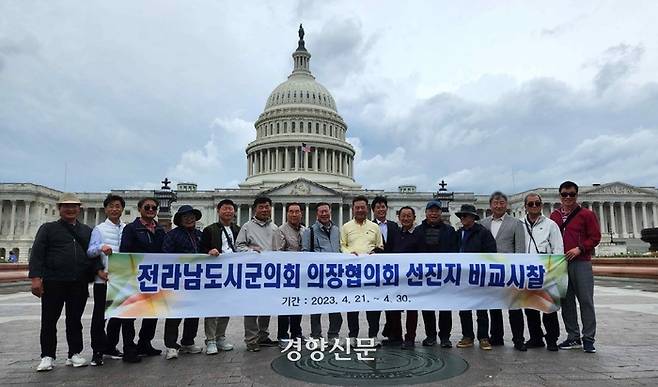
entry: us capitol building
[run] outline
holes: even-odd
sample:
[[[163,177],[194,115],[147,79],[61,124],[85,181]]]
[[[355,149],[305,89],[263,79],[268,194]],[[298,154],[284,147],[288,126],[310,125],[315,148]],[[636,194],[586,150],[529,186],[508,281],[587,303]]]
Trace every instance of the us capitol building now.
[[[238,205],[237,222],[242,225],[252,217],[251,203],[256,195],[268,195],[274,202],[272,213],[275,223],[281,225],[285,220],[285,204],[291,202],[301,202],[305,225],[315,221],[315,202],[331,202],[333,221],[340,225],[352,218],[351,199],[359,194],[371,199],[378,195],[387,197],[389,204],[388,219],[396,219],[396,211],[403,206],[412,206],[416,211],[418,223],[423,220],[425,204],[436,195],[451,199],[443,205],[448,209],[450,222],[457,227],[459,221],[453,214],[463,203],[475,204],[481,217],[487,216],[489,193],[448,192],[443,188],[437,192],[418,192],[413,185],[400,186],[396,192],[365,189],[354,180],[354,149],[346,140],[347,125],[338,112],[335,100],[326,88],[316,81],[310,70],[310,54],[305,47],[303,30],[300,25],[298,48],[292,54],[294,67],[287,80],[276,87],[266,100],[265,109],[255,122],[256,139],[246,147],[246,179],[238,188],[206,190],[197,190],[195,183],[179,182],[176,188],[177,201],[173,204],[172,213],[178,205],[190,204],[202,211],[201,228],[217,220],[216,203],[225,198],[230,198]],[[594,210],[599,218],[602,233],[616,241],[626,242],[630,251],[646,251],[646,244],[639,240],[641,228],[658,227],[658,190],[654,187],[638,187],[619,182],[580,187],[579,200],[584,206]],[[62,192],[48,187],[30,183],[0,183],[0,258],[9,256],[10,251],[17,254],[20,262],[27,262],[35,234],[42,223],[59,219],[56,202]],[[78,192],[84,208],[79,220],[92,227],[105,220],[102,203],[108,192]],[[127,201],[122,221],[128,222],[138,216],[137,203],[140,198],[154,196],[154,190],[111,190]],[[557,187],[533,189],[543,196],[545,215],[560,204]],[[510,195],[511,216],[524,217],[523,200],[527,191]]]

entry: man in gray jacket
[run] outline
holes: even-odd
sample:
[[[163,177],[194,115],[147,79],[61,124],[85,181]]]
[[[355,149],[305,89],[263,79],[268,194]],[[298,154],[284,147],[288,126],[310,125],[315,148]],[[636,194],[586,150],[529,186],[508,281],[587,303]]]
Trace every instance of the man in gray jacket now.
[[[236,239],[236,247],[238,251],[271,251],[274,232],[278,229],[271,219],[272,203],[270,198],[263,196],[259,196],[254,200],[253,207],[255,212],[255,216],[241,227],[240,231]],[[278,346],[277,342],[270,339],[268,331],[270,316],[244,316],[245,340],[247,351],[254,352],[260,351],[260,346],[271,347]]]
[[[497,250],[498,253],[525,253],[525,232],[521,221],[511,216],[507,215],[508,203],[507,196],[499,191],[495,191],[490,197],[489,203],[492,215],[481,221],[482,225],[491,231],[496,240]],[[514,349],[521,351],[527,351],[524,341],[524,326],[523,313],[521,309],[509,310],[509,318],[513,337]],[[504,333],[502,311],[499,309],[490,310],[491,328],[491,338],[490,342],[492,346],[500,346],[504,345],[503,335]]]
[[[338,227],[332,223],[331,216],[331,208],[328,203],[322,202],[316,205],[316,221],[313,225],[306,229],[302,235],[302,251],[314,252],[340,253],[340,233]],[[329,328],[327,334],[329,341],[335,340],[339,340],[339,333],[343,321],[341,313],[329,313]],[[311,322],[311,338],[320,339],[322,335],[321,314],[313,314],[310,316]]]

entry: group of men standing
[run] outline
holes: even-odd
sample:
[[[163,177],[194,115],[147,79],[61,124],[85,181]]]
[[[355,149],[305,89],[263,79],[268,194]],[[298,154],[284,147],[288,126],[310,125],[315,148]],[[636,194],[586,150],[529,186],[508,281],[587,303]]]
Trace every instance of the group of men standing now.
[[[76,367],[88,365],[82,355],[82,315],[88,295],[88,283],[93,279],[94,307],[91,327],[92,365],[102,366],[104,357],[120,358],[130,363],[141,362],[141,357],[160,355],[161,351],[152,347],[157,319],[143,319],[137,344],[133,319],[104,319],[108,274],[108,257],[115,252],[146,253],[202,253],[221,258],[221,254],[242,251],[279,251],[340,252],[358,255],[378,253],[518,253],[565,254],[568,260],[569,286],[561,311],[568,338],[558,345],[559,327],[557,313],[545,314],[529,309],[525,310],[530,338],[525,342],[523,310],[508,310],[514,348],[524,352],[529,347],[545,347],[549,350],[582,348],[587,352],[594,352],[595,321],[591,256],[600,239],[599,225],[593,212],[577,204],[578,186],[568,180],[559,187],[562,206],[551,213],[550,218],[542,215],[542,197],[536,193],[526,195],[524,203],[527,215],[522,221],[508,215],[508,199],[502,192],[493,192],[489,201],[492,215],[481,221],[473,205],[464,204],[456,214],[462,225],[458,230],[442,221],[442,204],[434,199],[426,204],[424,220],[417,226],[415,209],[407,206],[399,208],[397,221],[387,219],[388,205],[386,198],[377,196],[370,205],[366,196],[356,196],[352,202],[353,219],[339,227],[331,221],[331,205],[323,203],[316,204],[316,221],[308,227],[302,224],[301,206],[297,203],[286,204],[286,223],[278,227],[271,220],[272,200],[262,195],[253,202],[254,217],[240,227],[235,222],[236,205],[228,198],[217,204],[219,221],[199,231],[196,226],[202,212],[188,205],[179,206],[172,222],[177,226],[167,233],[155,220],[159,203],[153,198],[144,198],[138,202],[139,217],[127,225],[119,221],[126,203],[122,197],[109,194],[104,203],[107,219],[92,229],[78,221],[81,203],[74,194],[64,194],[58,203],[60,219],[41,226],[36,236],[30,259],[29,276],[32,280],[32,293],[42,299],[41,360],[37,371],[48,371],[54,368],[56,347],[56,323],[66,305],[66,335],[69,347],[66,364]],[[292,339],[302,338],[302,315],[279,315],[277,341],[269,338],[270,316],[244,316],[245,345],[248,351],[255,352],[266,346],[284,346]],[[381,311],[367,311],[368,335],[378,345],[398,346],[407,350],[415,346],[418,311],[407,311],[403,332],[402,311],[386,311],[382,334],[386,339],[379,342]],[[471,310],[458,311],[463,335],[456,345],[460,348],[473,347],[476,337],[482,350],[505,344],[502,310],[476,310],[477,335],[474,330]],[[195,343],[199,318],[167,318],[164,328],[165,359],[176,359],[180,353],[201,353],[204,349]],[[423,346],[451,347],[452,311],[444,311],[433,311],[422,311],[426,337],[422,342]],[[229,317],[205,317],[204,322],[206,353],[210,355],[234,349],[225,337]],[[347,312],[348,339],[354,346],[359,335],[359,311]],[[342,313],[330,313],[327,339],[338,340],[343,321]],[[310,315],[310,337],[316,339],[322,338],[321,315]],[[580,306],[583,329],[579,329],[576,298]],[[123,339],[123,353],[117,349],[120,331]],[[182,322],[183,333],[179,344],[179,328]],[[371,208],[375,219],[367,219]]]

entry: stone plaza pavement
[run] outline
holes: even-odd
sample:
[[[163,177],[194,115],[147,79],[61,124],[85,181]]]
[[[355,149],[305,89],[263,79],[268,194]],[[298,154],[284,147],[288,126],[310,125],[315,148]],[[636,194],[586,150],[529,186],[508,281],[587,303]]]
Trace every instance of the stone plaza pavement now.
[[[585,386],[658,385],[658,283],[598,280],[595,293],[598,317],[597,354],[585,354],[580,350],[549,352],[544,349],[532,349],[525,353],[514,351],[511,345],[511,333],[506,333],[507,346],[486,352],[475,348],[442,350],[461,357],[469,363],[469,369],[461,375],[442,381],[442,384],[494,386]],[[125,364],[120,361],[107,359],[103,367],[87,367],[75,369],[64,366],[66,347],[63,317],[58,326],[58,358],[55,370],[45,373],[34,372],[39,358],[39,304],[37,299],[27,292],[27,284],[0,289],[0,384],[97,385],[208,385],[227,384],[239,386],[300,386],[309,384],[280,376],[271,369],[270,362],[281,354],[277,348],[264,348],[260,353],[247,353],[242,340],[242,318],[233,318],[229,325],[229,339],[237,345],[233,351],[221,353],[215,356],[197,355],[181,355],[178,360],[165,361],[164,357],[146,358],[141,364]],[[83,323],[85,331],[85,357],[90,360],[89,330],[92,301],[88,301]],[[458,315],[453,313],[453,340],[455,344],[460,335]],[[154,346],[163,349],[162,330],[164,324],[160,320]],[[272,318],[269,331],[275,336],[277,318]],[[420,319],[417,340],[423,340],[424,332]],[[365,314],[361,313],[361,330],[366,330]],[[202,343],[204,327],[201,323],[198,342]],[[307,334],[308,318],[304,316],[303,327]],[[346,334],[345,322],[341,336]]]

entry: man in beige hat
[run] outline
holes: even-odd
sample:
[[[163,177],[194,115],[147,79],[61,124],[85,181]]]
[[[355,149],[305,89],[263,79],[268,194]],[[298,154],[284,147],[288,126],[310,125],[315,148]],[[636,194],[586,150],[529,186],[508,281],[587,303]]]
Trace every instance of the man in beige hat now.
[[[77,221],[80,211],[81,203],[74,193],[64,193],[57,204],[60,216],[59,220],[43,224],[38,231],[31,252],[29,263],[29,276],[32,282],[31,289],[33,294],[41,299],[41,329],[40,333],[41,351],[41,361],[36,371],[51,371],[54,366],[57,342],[56,325],[64,306],[66,306],[66,333],[68,345],[68,358],[65,365],[76,367],[86,366],[87,362],[80,354],[83,349],[82,325],[81,320],[88,295],[88,284],[94,275],[105,276],[101,259],[89,260],[86,253],[92,232],[91,228]]]

